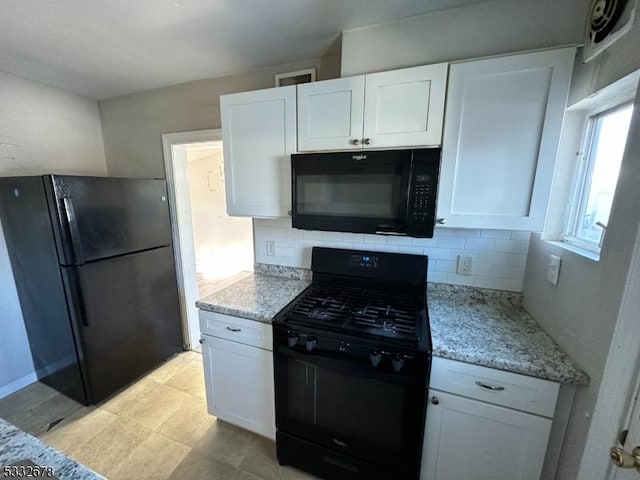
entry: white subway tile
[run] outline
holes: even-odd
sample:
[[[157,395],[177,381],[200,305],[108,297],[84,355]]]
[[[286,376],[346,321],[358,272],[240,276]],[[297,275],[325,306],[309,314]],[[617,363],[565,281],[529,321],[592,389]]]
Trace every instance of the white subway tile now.
[[[509,265],[520,266],[524,267],[526,265],[527,255],[525,254],[515,253],[512,253],[508,254],[507,262]]]
[[[487,238],[500,239],[510,239],[511,237],[511,231],[507,230],[481,230],[481,237]]]
[[[435,270],[438,271],[455,273],[456,272],[457,262],[449,260],[436,260],[435,265]]]
[[[387,240],[387,244],[392,245],[396,245],[407,246],[412,244],[411,239],[411,237],[393,236],[388,236]]]
[[[433,272],[429,271],[428,273],[427,280],[430,282],[446,283],[447,281],[447,273],[445,272]]]
[[[279,218],[276,220],[278,229],[279,228],[285,228],[289,229],[292,228],[292,221],[290,217],[285,217],[287,218]]]
[[[332,241],[342,241],[343,239],[343,233],[341,232],[323,231],[322,234],[322,239]]]
[[[397,253],[399,252],[399,247],[394,245],[374,245],[374,251],[386,252]]]
[[[319,231],[310,230],[306,230],[304,231],[303,232],[303,237],[304,239],[313,240],[323,240],[323,232]]]
[[[415,246],[400,246],[399,249],[399,253],[413,254],[422,255],[424,254],[424,248]]]
[[[437,225],[434,231],[434,238],[449,237],[451,236],[451,229],[443,227],[438,227]]]
[[[529,242],[524,240],[507,240],[495,239],[495,245],[494,250],[498,252],[515,253],[526,253],[528,249]]]
[[[481,230],[477,229],[454,228],[450,229],[450,231],[451,237],[466,237],[464,238],[473,237],[480,237],[481,235]]]
[[[460,249],[465,248],[465,239],[461,237],[442,237],[437,239],[437,246],[445,248],[458,248]]]
[[[294,238],[287,238],[283,237],[275,239],[276,247],[295,247],[296,245],[296,239]]]
[[[435,247],[437,244],[437,240],[434,238],[412,238],[411,240],[411,244],[416,246],[425,247]]]
[[[449,259],[457,261],[459,255],[467,256],[471,256],[473,261],[476,262],[478,259],[478,252],[477,250],[455,249],[451,249],[449,252]]]
[[[387,244],[387,236],[369,234],[365,234],[364,237],[364,243],[369,244]]]
[[[275,256],[278,257],[295,257],[296,255],[296,249],[292,247],[286,246],[279,246],[276,242],[275,251]]]
[[[531,233],[532,232],[524,231],[512,231],[511,234],[511,239],[516,240],[523,240],[530,241]]]
[[[497,264],[507,264],[509,256],[509,254],[501,252],[495,252],[479,251],[478,256],[478,261],[482,263]]]
[[[348,242],[357,243],[364,243],[364,234],[349,233],[345,232],[344,234],[343,232],[343,240]]]
[[[336,241],[332,241],[330,244],[332,248],[349,249],[353,250],[354,248],[354,244],[350,242]]]
[[[426,247],[424,250],[424,254],[429,256],[429,258],[435,260],[439,259],[444,260],[450,260],[450,251],[449,249],[434,247]]]
[[[464,248],[466,249],[481,250],[490,251],[494,250],[495,243],[495,239],[486,238],[482,238],[478,237],[478,238],[471,237],[469,238],[465,238],[465,243]]]
[[[490,264],[476,262],[472,262],[472,276],[490,276],[492,273],[492,265]]]
[[[278,224],[276,219],[263,219],[255,218],[254,221],[254,226],[257,227],[267,227],[276,228]]]
[[[455,273],[447,273],[447,279],[446,283],[461,285],[472,286],[474,282],[474,276],[459,275]]]

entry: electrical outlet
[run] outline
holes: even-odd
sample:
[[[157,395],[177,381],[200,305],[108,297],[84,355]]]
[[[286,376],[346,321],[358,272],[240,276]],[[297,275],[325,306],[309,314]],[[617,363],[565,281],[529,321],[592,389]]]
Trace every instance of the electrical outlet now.
[[[266,255],[269,256],[275,256],[275,241],[273,240],[267,240],[266,243]]]
[[[548,264],[547,269],[547,281],[553,285],[557,287],[559,280],[559,275],[561,263],[561,257],[554,255],[550,255]]]
[[[472,271],[472,256],[458,255],[458,259],[456,273],[463,275],[471,275]]]

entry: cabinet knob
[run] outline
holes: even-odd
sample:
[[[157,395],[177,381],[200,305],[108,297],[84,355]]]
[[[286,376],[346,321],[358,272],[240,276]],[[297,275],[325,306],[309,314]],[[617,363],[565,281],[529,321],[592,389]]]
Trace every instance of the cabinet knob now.
[[[359,139],[352,139],[351,142],[354,145],[359,145],[360,141]]]
[[[199,340],[200,345],[201,344],[204,344],[205,341],[204,338],[201,337]]]
[[[366,145],[370,145],[371,141],[371,139],[370,138],[367,138],[363,139],[363,144]]]
[[[439,399],[435,396],[433,396],[430,401],[434,405],[438,405],[439,403]]]
[[[440,225],[445,225],[446,223],[446,219],[444,218],[437,218],[436,221],[437,224]]]
[[[292,216],[292,210],[288,210],[287,214],[289,215],[287,216]]]

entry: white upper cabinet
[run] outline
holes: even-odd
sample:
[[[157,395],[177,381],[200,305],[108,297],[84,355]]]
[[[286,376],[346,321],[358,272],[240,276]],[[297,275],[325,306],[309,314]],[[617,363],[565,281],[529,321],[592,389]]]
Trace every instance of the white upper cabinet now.
[[[441,141],[447,71],[447,64],[432,65],[298,85],[298,151],[339,150],[427,145],[439,145]]]
[[[221,96],[221,111],[227,207],[228,215],[260,217],[286,217],[291,207],[290,155],[296,150],[296,86],[290,86]]]
[[[517,55],[454,64],[450,66],[438,202],[438,217],[445,219],[448,227],[487,228],[539,231],[543,228],[560,135],[575,55],[574,47]]]
[[[298,85],[298,151],[305,151],[358,148],[362,148],[360,144],[362,140],[362,122],[364,107],[364,96],[365,80],[364,76],[357,76]]]

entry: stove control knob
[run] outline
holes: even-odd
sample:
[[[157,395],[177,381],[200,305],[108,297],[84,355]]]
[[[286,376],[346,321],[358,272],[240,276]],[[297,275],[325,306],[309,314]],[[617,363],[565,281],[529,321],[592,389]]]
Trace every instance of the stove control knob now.
[[[317,341],[315,337],[309,336],[306,341],[306,350],[310,352],[311,351],[316,347],[317,343]]]
[[[299,336],[297,333],[293,332],[290,332],[288,338],[288,346],[289,348],[293,348],[298,342],[299,340]]]
[[[369,356],[369,358],[373,367],[378,367],[381,362],[382,358],[382,356],[380,352],[376,350],[374,350]]]
[[[404,360],[400,355],[396,355],[396,357],[392,359],[392,365],[393,367],[395,372],[400,372],[404,366],[405,361]]]

